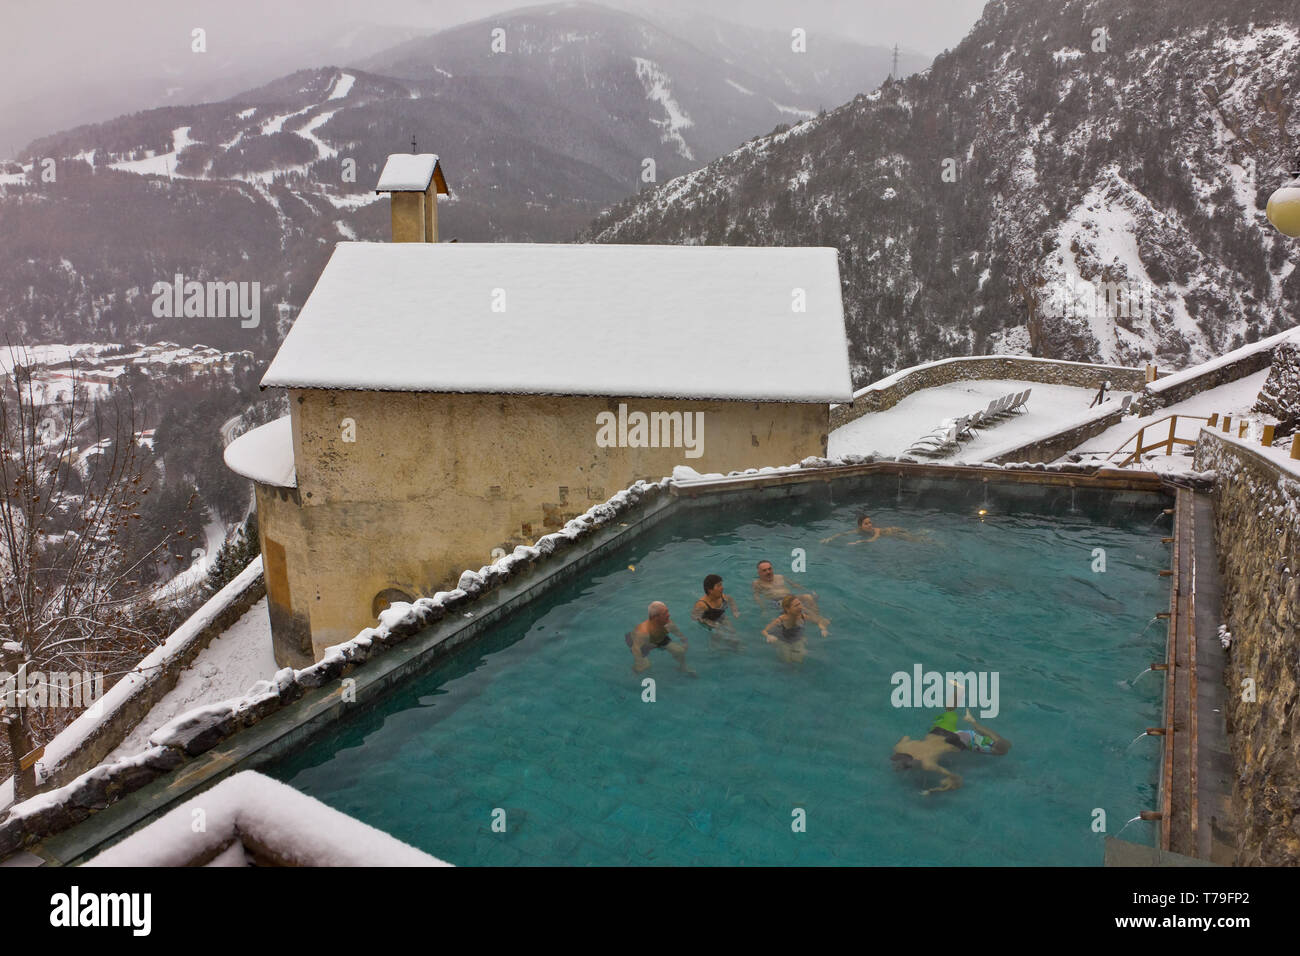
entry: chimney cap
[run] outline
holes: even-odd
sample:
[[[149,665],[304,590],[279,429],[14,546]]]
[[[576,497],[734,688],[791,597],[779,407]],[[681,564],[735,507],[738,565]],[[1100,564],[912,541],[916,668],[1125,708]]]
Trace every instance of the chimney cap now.
[[[422,154],[390,154],[382,171],[375,192],[425,192],[429,187],[431,182],[436,182],[438,194],[448,195],[449,191],[439,163],[438,154],[424,153]]]

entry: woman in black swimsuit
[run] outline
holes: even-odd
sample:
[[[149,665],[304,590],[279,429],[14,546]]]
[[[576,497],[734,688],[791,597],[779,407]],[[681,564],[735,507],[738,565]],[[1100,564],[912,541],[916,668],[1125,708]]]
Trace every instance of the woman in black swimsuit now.
[[[738,608],[734,600],[724,592],[722,577],[716,574],[709,574],[703,581],[704,596],[698,600],[691,613],[692,618],[711,632],[711,645],[715,639],[734,649],[739,646],[740,640],[736,635],[734,626],[726,617],[726,612],[729,606],[733,616],[739,618]]]

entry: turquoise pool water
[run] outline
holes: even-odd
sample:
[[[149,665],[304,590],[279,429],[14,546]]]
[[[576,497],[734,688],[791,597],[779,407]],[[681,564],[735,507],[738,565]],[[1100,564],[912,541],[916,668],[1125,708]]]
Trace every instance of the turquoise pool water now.
[[[1075,513],[1046,517],[904,508],[885,495],[869,507],[876,524],[926,532],[925,541],[818,542],[851,526],[862,504],[813,502],[682,512],[519,614],[439,668],[403,686],[377,707],[342,722],[269,771],[307,794],[458,865],[789,864],[961,865],[1101,864],[1103,833],[1093,830],[1101,809],[1110,835],[1141,810],[1156,806],[1159,738],[1133,737],[1159,721],[1163,685],[1157,674],[1128,683],[1163,653],[1164,625],[1143,629],[1168,603],[1167,583],[1156,574],[1169,561],[1157,504],[1112,527]],[[894,707],[892,674],[923,670],[997,672],[1000,714],[982,721],[1014,745],[1006,757],[954,754],[945,763],[965,779],[962,789],[922,796],[937,774],[892,769],[890,751],[901,736],[923,737],[938,709]],[[792,576],[815,593],[832,624],[829,640],[812,633],[809,658],[800,666],[784,664],[758,634],[772,615],[759,614],[749,590],[757,560],[768,558],[788,577],[795,548],[806,552],[806,572]],[[687,659],[699,676],[680,674],[666,652],[652,652],[652,670],[635,675],[624,638],[654,598],[664,600],[691,643]],[[740,607],[740,651],[714,650],[688,614],[709,572],[719,573]],[[1124,838],[1151,843],[1154,824],[1137,822]],[[655,679],[655,702],[643,701],[643,676]],[[1097,547],[1105,550],[1105,573],[1094,572]],[[497,809],[504,810],[505,833],[492,830]]]

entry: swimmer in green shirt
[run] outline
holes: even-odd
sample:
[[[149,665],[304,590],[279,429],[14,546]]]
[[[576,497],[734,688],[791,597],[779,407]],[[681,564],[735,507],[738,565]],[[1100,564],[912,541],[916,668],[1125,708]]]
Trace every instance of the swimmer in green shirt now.
[[[940,786],[922,791],[925,796],[930,793],[959,789],[962,785],[962,778],[942,765],[939,759],[962,750],[999,756],[1005,755],[1011,748],[1010,742],[978,723],[967,708],[963,719],[972,726],[970,730],[957,730],[957,717],[955,708],[948,708],[935,721],[926,737],[916,741],[906,735],[896,744],[891,757],[897,770],[905,770],[919,765],[921,769],[940,773],[944,779]]]

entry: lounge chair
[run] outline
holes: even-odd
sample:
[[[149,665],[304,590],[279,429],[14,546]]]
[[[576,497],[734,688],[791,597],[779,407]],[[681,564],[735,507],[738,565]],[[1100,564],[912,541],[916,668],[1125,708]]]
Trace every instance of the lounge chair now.
[[[931,433],[916,442],[907,450],[906,454],[918,454],[930,457],[937,457],[959,447],[958,438],[959,430],[956,424],[946,427],[945,431]]]

